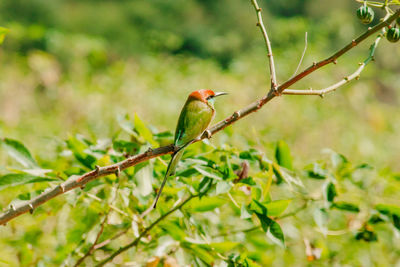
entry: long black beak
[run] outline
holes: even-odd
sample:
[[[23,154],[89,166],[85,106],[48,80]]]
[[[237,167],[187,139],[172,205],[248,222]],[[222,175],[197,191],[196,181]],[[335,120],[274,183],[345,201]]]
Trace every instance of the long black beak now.
[[[229,93],[223,92],[215,92],[214,98],[215,97],[223,95],[227,95]]]

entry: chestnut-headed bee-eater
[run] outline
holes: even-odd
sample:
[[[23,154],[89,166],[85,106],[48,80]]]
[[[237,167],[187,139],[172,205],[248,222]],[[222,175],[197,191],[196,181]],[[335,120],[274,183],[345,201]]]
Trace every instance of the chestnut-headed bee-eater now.
[[[155,208],[164,186],[168,177],[175,174],[175,171],[178,163],[183,154],[185,147],[201,136],[206,131],[215,115],[214,102],[215,97],[227,94],[223,92],[214,92],[211,90],[203,89],[192,92],[189,96],[181,111],[175,133],[174,142],[175,147],[179,149],[173,154],[168,166],[164,179],[158,192],[155,200],[153,206]]]

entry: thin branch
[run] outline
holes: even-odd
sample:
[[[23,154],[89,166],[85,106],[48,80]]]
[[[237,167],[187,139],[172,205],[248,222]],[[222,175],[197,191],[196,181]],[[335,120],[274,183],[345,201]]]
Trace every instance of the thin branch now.
[[[112,237],[100,243],[95,245],[94,248],[94,250],[96,250],[105,246],[111,242],[112,241],[127,233],[130,229],[131,228],[128,228],[124,230]]]
[[[86,253],[78,260],[74,266],[75,267],[79,266],[95,249],[95,247],[99,240],[104,230],[105,223],[107,222],[108,217],[109,213],[107,213],[104,218],[100,226],[100,229],[96,236],[96,238],[94,242]]]
[[[350,75],[343,78],[343,79],[336,83],[330,86],[323,89],[316,90],[310,89],[303,90],[291,89],[285,89],[282,94],[289,95],[317,95],[321,97],[322,97],[326,94],[334,91],[338,88],[346,84],[355,79],[358,80],[362,71],[363,71],[367,64],[374,60],[374,57],[375,51],[379,43],[383,36],[385,30],[383,29],[382,31],[375,40],[373,44],[371,45],[370,50],[369,56],[363,61],[365,62],[358,64],[360,65],[355,72]]]
[[[261,228],[261,225],[257,225],[259,226],[254,226],[250,228],[242,229],[235,230],[222,233],[215,235],[212,236],[213,238],[226,236],[239,233],[246,233],[251,232],[257,230]],[[301,211],[307,208],[308,205],[308,201],[307,200],[304,204],[295,210],[291,212],[285,214],[281,216],[274,218],[272,219],[277,220],[282,219],[294,216],[298,214]]]
[[[265,42],[269,60],[270,77],[271,81],[271,89],[275,91],[276,91],[278,85],[276,75],[273,53],[272,52],[271,43],[268,36],[265,26],[263,22],[262,15],[261,11],[262,11],[257,2],[257,0],[251,0],[253,6],[254,6],[257,15],[258,23],[257,21],[257,26],[259,27],[262,34]]]
[[[93,251],[96,250],[96,246],[104,230],[105,225],[107,221],[112,208],[112,203],[115,202],[116,199],[118,194],[118,190],[120,185],[119,183],[118,186],[115,188],[114,195],[108,202],[108,209],[103,220],[100,225],[100,229],[96,236],[95,240],[86,253],[78,260],[74,266],[76,267],[80,265],[88,256],[90,256]]]
[[[289,78],[293,78],[297,73],[303,61],[307,48],[308,44],[308,40],[306,39],[308,39],[307,32],[305,32],[305,44],[300,60],[298,65],[295,71],[291,77]]]
[[[343,48],[335,53],[331,56],[323,60],[316,63],[315,62],[309,67],[294,77],[288,80],[282,84],[278,87],[278,92],[281,93],[286,89],[306,76],[307,76],[316,70],[328,64],[332,63],[336,63],[337,59],[344,54],[356,46],[367,38],[381,29],[385,27],[390,25],[390,23],[394,21],[400,14],[400,9],[399,9],[386,20],[384,20],[378,24],[371,28],[368,28],[368,30],[357,38],[353,40]]]
[[[176,148],[171,143],[171,145],[149,150],[143,153],[131,157],[118,163],[104,167],[99,167],[77,178],[71,178],[57,186],[53,188],[48,189],[37,197],[14,206],[0,215],[0,225],[5,225],[7,222],[20,215],[28,212],[32,212],[37,207],[55,197],[78,187],[82,187],[87,183],[97,178],[112,174],[118,175],[121,171],[142,162],[167,154],[171,154]],[[316,70],[330,63],[335,62],[338,58],[364,40],[381,29],[389,25],[400,15],[400,8],[386,20],[369,29],[363,34],[330,57],[324,60],[314,64],[302,72],[277,87],[278,93],[282,93],[287,88],[310,74]],[[235,112],[209,129],[209,134],[203,134],[202,139],[209,137],[222,130],[226,127],[232,124],[250,114],[257,111],[277,95],[272,89],[267,95],[256,101],[244,108]]]
[[[111,255],[95,266],[99,267],[102,266],[117,256],[130,248],[135,246],[138,244],[142,237],[143,237],[155,226],[171,214],[175,212],[176,210],[180,209],[191,200],[194,198],[199,196],[197,193],[196,195],[192,195],[190,196],[181,203],[166,213],[161,216],[155,221],[150,225],[144,229],[142,233],[133,241],[127,245],[120,248]]]

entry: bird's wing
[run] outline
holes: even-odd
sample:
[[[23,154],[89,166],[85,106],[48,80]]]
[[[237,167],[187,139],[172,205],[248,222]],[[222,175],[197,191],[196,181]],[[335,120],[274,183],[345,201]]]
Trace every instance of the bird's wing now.
[[[186,104],[182,110],[179,118],[175,134],[175,138],[174,142],[175,146],[181,146],[185,145],[189,142],[198,137],[206,130],[210,123],[213,116],[214,112],[207,104],[199,101],[191,101]]]

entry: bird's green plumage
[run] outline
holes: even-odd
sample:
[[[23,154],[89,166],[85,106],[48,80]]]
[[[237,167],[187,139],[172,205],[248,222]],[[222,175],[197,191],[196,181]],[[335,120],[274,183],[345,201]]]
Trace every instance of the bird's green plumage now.
[[[189,97],[184,106],[180,114],[175,134],[174,142],[175,146],[183,148],[196,138],[200,137],[210,124],[210,123],[214,116],[215,112],[213,106],[212,101],[204,102],[200,100],[195,98]],[[168,177],[174,174],[178,163],[181,158],[183,154],[183,149],[180,149],[172,155],[172,157],[167,169],[167,171],[163,181],[153,205],[155,207],[162,190]]]

